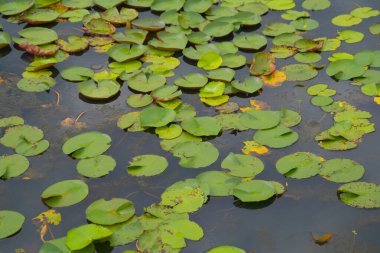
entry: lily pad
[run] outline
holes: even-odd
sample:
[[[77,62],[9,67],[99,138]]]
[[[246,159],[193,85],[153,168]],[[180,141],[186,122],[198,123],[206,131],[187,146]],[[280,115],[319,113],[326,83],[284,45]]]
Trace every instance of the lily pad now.
[[[235,81],[231,82],[232,87],[240,91],[252,94],[253,93],[261,89],[263,85],[263,83],[261,79],[256,77],[248,77],[246,78],[245,78],[244,82],[241,83],[237,80],[233,80]]]
[[[286,75],[286,79],[289,81],[304,81],[312,79],[318,75],[318,71],[310,65],[304,64],[291,64],[282,68],[281,71],[284,71]]]
[[[113,233],[112,231],[104,227],[98,225],[92,224],[86,224],[72,229],[67,232],[67,234],[65,242],[66,245],[71,251],[80,250],[86,247],[92,243],[94,241],[107,238],[111,236]]]
[[[317,175],[321,166],[322,158],[318,156],[308,152],[297,152],[292,154],[285,156],[281,158],[277,161],[276,166],[277,171],[287,177],[291,178],[302,179],[311,177]]]
[[[76,81],[85,81],[93,77],[94,73],[94,71],[88,68],[76,66],[74,66],[62,70],[61,73],[62,78],[66,80],[75,82]]]
[[[56,82],[53,78],[45,76],[41,77],[35,78],[24,78],[20,80],[17,84],[17,87],[21,90],[28,92],[40,92],[47,91],[51,88],[55,86]]]
[[[348,80],[357,77],[362,76],[365,72],[365,71],[364,67],[360,65],[353,60],[345,59],[341,60],[338,60],[333,62],[327,67],[326,72],[329,76],[332,76],[339,80]]]
[[[112,171],[113,171],[116,166],[116,161],[110,156],[104,155],[100,155],[95,157],[83,159],[79,161],[77,165],[77,169],[78,173],[86,177],[93,178],[98,178],[106,175]]]
[[[145,45],[140,45],[118,44],[110,48],[107,52],[108,55],[113,59],[118,62],[121,62],[128,61],[136,59],[140,57],[144,54],[147,49]]]
[[[21,214],[19,212],[7,210],[0,210],[0,239],[3,239],[12,235],[19,231],[21,229],[24,222],[25,221],[25,217]]]
[[[343,15],[339,15],[333,18],[331,21],[334,25],[344,27],[348,27],[356,25],[362,22],[362,19],[358,17],[356,17],[350,14],[341,14]]]
[[[13,39],[18,45],[22,44],[26,42],[32,45],[42,45],[50,43],[55,41],[59,38],[58,37],[57,33],[53,30],[47,28],[41,27],[30,27],[19,31],[18,34],[23,37],[21,38],[13,38]]]
[[[199,88],[203,88],[201,87],[205,86],[208,81],[208,79],[204,74],[198,73],[192,73],[190,74],[185,75],[181,78],[178,78],[174,81],[175,85],[179,86],[180,87],[192,89]]]
[[[337,39],[345,41],[347,43],[357,43],[363,40],[364,38],[364,34],[360,32],[353,30],[344,30],[340,32],[338,32],[339,37],[338,35]]]
[[[330,181],[338,183],[346,183],[358,180],[364,175],[365,170],[363,166],[356,162],[350,159],[338,158],[334,158],[336,159],[331,159],[323,162],[321,167],[319,173],[322,177]]]
[[[80,180],[66,180],[59,182],[52,185],[47,188],[42,192],[41,197],[46,205],[53,207],[65,207],[73,205],[78,203],[85,199],[88,195],[89,191],[87,184]]]
[[[184,10],[187,12],[192,12],[203,13],[205,12],[212,6],[213,2],[212,0],[187,0],[184,6]]]
[[[133,75],[131,77],[127,79],[128,87],[134,90],[141,92],[150,92],[166,84],[166,78],[162,75],[154,73],[152,73],[148,71],[149,72],[140,72]],[[123,80],[122,76],[121,77]]]
[[[1,118],[0,119],[0,127],[8,127],[12,126],[23,125],[25,123],[23,118],[22,118],[18,116],[9,116],[11,117]]]
[[[123,3],[124,2],[126,1],[124,0],[93,0],[95,5],[96,5],[105,9],[109,9],[117,6]]]
[[[271,182],[262,180],[250,180],[252,181],[243,182],[236,186],[233,191],[233,195],[243,202],[255,202],[264,201],[276,195],[276,191],[275,187]]]
[[[293,144],[297,141],[299,137],[298,133],[295,132],[288,128],[281,125],[278,126],[270,129],[262,129],[258,131],[254,134],[254,141],[255,141],[262,145],[265,145],[272,148],[283,148],[289,146]]]
[[[158,107],[150,107],[141,111],[140,118],[141,126],[144,127],[161,127],[166,125],[174,120],[176,115],[175,111],[171,109],[162,108]]]
[[[223,172],[219,171],[207,171],[197,175],[196,179],[199,181],[201,185],[207,185],[207,188],[209,188],[209,195],[212,196],[227,196],[232,195],[234,187],[241,182],[241,179],[231,176]]]
[[[11,41],[11,38],[9,34],[4,32],[1,32],[0,30],[0,49],[4,48],[10,45]]]
[[[217,160],[219,155],[219,151],[215,148],[213,144],[206,142],[187,141],[183,142],[177,144],[171,151],[175,157],[180,158],[179,165],[186,168],[201,168],[209,166]]]
[[[78,87],[77,88],[79,93],[88,98],[95,99],[107,99],[112,97],[118,93],[121,87],[119,83],[113,80],[103,79],[105,80],[100,80],[96,83],[95,81],[91,80],[86,81],[79,83]]]
[[[132,94],[126,99],[126,103],[131,107],[135,108],[144,107],[152,103],[153,102],[153,98],[150,95],[146,94]]]
[[[21,15],[20,19],[24,22],[34,25],[48,23],[54,21],[58,18],[59,14],[59,13],[53,10],[45,9],[33,9]]]
[[[311,10],[322,10],[326,9],[330,7],[331,3],[329,0],[305,0],[304,2],[303,0],[302,6],[304,9]]]
[[[247,252],[239,248],[233,246],[223,245],[224,246],[219,246],[208,251],[206,252],[209,253],[245,253]]]
[[[62,147],[62,151],[66,154],[78,159],[91,158],[100,155],[106,151],[111,145],[111,138],[106,134],[100,132],[94,131],[83,133],[75,136],[66,141]]]
[[[139,176],[154,176],[162,173],[168,166],[169,165],[167,161],[164,157],[156,155],[141,155],[133,158],[133,159],[129,164],[127,171],[130,175]]]
[[[276,126],[280,123],[281,119],[281,115],[280,112],[275,111],[257,110],[252,110],[241,114],[240,120],[243,125],[252,129],[266,129],[271,128]]]
[[[123,223],[107,226],[108,230],[109,229],[113,232],[112,236],[108,239],[110,243],[111,246],[121,246],[132,242],[136,240],[144,231],[143,227],[139,221],[136,217],[134,217]],[[138,252],[132,251],[130,252],[128,251],[122,253],[136,253]]]
[[[113,225],[119,223],[124,222],[131,218],[135,213],[134,204],[130,201],[126,199],[118,198],[114,198],[109,200],[101,199],[95,201],[87,207],[86,212],[86,218],[91,222],[100,225]]]
[[[264,35],[274,37],[283,34],[288,33],[292,33],[296,31],[296,28],[293,26],[289,24],[277,22],[272,22],[274,23],[268,23],[264,28],[262,31],[262,32]]]
[[[195,136],[214,136],[218,135],[221,130],[221,126],[218,124],[217,120],[211,117],[192,117],[194,118],[189,118],[183,121],[181,127],[186,131],[191,134]]]
[[[221,166],[226,172],[227,173],[233,176],[240,177],[254,177],[259,174],[264,170],[264,163],[258,158],[254,157],[250,155],[245,155],[239,154],[229,153],[227,157],[223,160]]]
[[[34,5],[35,1],[33,0],[13,0],[11,1],[1,1],[0,4],[0,13],[3,15],[9,16],[19,14],[29,9]]]
[[[214,52],[209,52],[202,55],[201,56],[197,64],[198,67],[207,70],[212,70],[216,69],[221,66],[222,62],[223,62],[222,58],[218,53]]]
[[[206,25],[202,31],[203,32],[210,36],[215,37],[222,37],[227,35],[233,32],[234,28],[234,27],[231,23],[220,21],[213,21]]]
[[[362,182],[353,182],[341,186],[338,190],[338,195],[340,200],[348,205],[355,207],[362,208],[380,208],[380,186],[376,184],[372,183]]]
[[[165,28],[165,23],[161,20],[158,18],[140,18],[133,21],[132,22],[133,25],[140,29],[150,31],[159,31]]]
[[[89,43],[87,39],[86,38],[73,35],[69,35],[71,36],[68,36],[68,40],[67,42],[63,40],[58,40],[57,43],[61,49],[62,50],[68,53],[74,53],[81,52],[87,49],[89,45]]]
[[[244,35],[239,35],[234,37],[233,42],[236,46],[242,49],[245,49],[258,50],[262,48],[267,45],[267,40],[264,36],[257,34],[242,34]]]
[[[29,167],[29,162],[27,158],[23,156],[18,154],[13,154],[15,155],[6,155],[0,156],[0,178],[5,179],[16,177],[24,173]]]

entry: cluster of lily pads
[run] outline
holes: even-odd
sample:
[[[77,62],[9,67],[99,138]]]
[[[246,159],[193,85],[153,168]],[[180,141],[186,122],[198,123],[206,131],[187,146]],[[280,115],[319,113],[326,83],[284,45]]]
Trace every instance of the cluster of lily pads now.
[[[329,89],[327,84],[315,84],[317,85],[310,86],[307,91],[309,95],[313,96],[310,102],[314,105],[319,106],[326,112],[333,114],[335,125],[316,136],[315,140],[318,141],[320,146],[328,150],[346,150],[355,148],[362,140],[363,135],[370,133],[375,131],[374,123],[372,123],[368,120],[373,117],[369,112],[355,109],[357,108],[343,101],[334,101],[331,97],[337,92],[333,89]]]
[[[49,146],[49,142],[43,139],[44,135],[42,130],[36,127],[24,124],[24,119],[17,116],[13,116],[0,119],[0,128],[6,128],[4,135],[0,139],[0,143],[6,147],[13,149],[18,154],[8,155],[4,155],[0,157],[0,178],[5,179],[16,177],[24,173],[29,167],[29,162],[26,156],[36,156],[46,151]]]
[[[161,202],[146,207],[144,215],[136,216],[134,204],[126,199],[97,200],[87,207],[86,216],[89,223],[69,230],[66,237],[51,240],[44,243],[39,252],[86,253],[93,252],[95,243],[108,241],[111,246],[121,246],[136,241],[137,251],[124,251],[124,253],[143,252],[180,252],[186,245],[186,240],[200,240],[203,236],[203,230],[199,225],[189,219],[189,215],[203,206],[210,197],[233,196],[242,202],[256,202],[269,200],[281,195],[286,189],[279,182],[254,179],[265,167],[260,159],[249,154],[253,150],[266,152],[267,148],[283,148],[294,144],[300,136],[290,128],[301,123],[301,114],[285,108],[279,111],[261,110],[253,106],[244,110],[229,99],[237,93],[250,96],[260,94],[265,85],[277,86],[286,81],[305,81],[315,78],[324,65],[314,65],[322,59],[321,53],[336,50],[343,43],[357,43],[363,40],[365,34],[354,30],[338,30],[336,38],[307,38],[302,34],[319,27],[318,21],[311,18],[311,13],[329,8],[332,3],[328,0],[303,0],[304,11],[291,10],[297,5],[293,0],[18,0],[0,0],[0,13],[13,23],[27,23],[28,27],[18,31],[19,36],[11,39],[0,24],[0,49],[9,46],[13,40],[19,48],[34,57],[16,87],[27,92],[47,92],[56,85],[51,67],[92,46],[97,53],[106,53],[112,60],[104,71],[75,65],[59,72],[64,80],[77,83],[78,92],[88,99],[105,101],[118,95],[124,82],[133,93],[125,99],[130,108],[144,108],[121,115],[116,125],[123,130],[132,132],[151,130],[160,138],[161,148],[179,158],[179,165],[186,168],[205,168],[217,161],[220,151],[208,140],[222,134],[225,130],[237,131],[256,130],[251,141],[247,141],[242,154],[229,153],[222,161],[220,171],[205,171],[193,178],[177,182],[165,189],[161,196]],[[352,160],[340,158],[326,160],[308,152],[297,152],[277,160],[276,169],[288,178],[308,178],[318,174],[327,180],[345,184],[338,188],[339,199],[349,205],[362,208],[380,208],[380,185],[357,181],[364,175],[364,168]],[[330,150],[344,150],[356,147],[364,134],[375,131],[374,124],[367,120],[373,116],[343,101],[334,102],[332,97],[336,92],[323,83],[308,88],[313,104],[334,115],[335,125],[318,135],[316,139],[321,147]],[[19,176],[30,166],[26,157],[43,153],[49,146],[40,129],[24,124],[24,119],[16,117],[0,119],[0,127],[7,127],[0,143],[15,150],[17,154],[0,157],[0,177],[4,179]],[[354,85],[360,85],[363,93],[375,97],[375,102],[380,104],[380,76],[378,72],[380,51],[366,50],[353,55],[341,52],[332,54],[326,73],[336,80],[352,80]],[[62,148],[63,152],[73,158],[80,159],[77,165],[78,174],[90,178],[103,177],[115,169],[117,163],[111,156],[103,154],[111,147],[111,137],[101,132],[89,131],[67,139]],[[88,185],[81,180],[74,179],[55,183],[42,192],[41,198],[48,207],[59,208],[74,205],[85,199],[90,191]],[[127,167],[127,172],[134,176],[156,176],[169,167],[166,158],[152,154],[135,156]],[[358,7],[350,12],[333,18],[330,22],[339,27],[350,27],[361,23],[364,18],[378,17],[380,11],[367,7]],[[14,211],[0,210],[0,239],[18,232],[24,222],[25,217]],[[208,106],[215,106],[219,113],[214,116],[199,116],[192,105],[182,102],[181,95],[190,89],[199,91],[199,100]],[[40,26],[56,22],[82,22],[83,36],[69,35],[65,41],[52,29]],[[287,22],[272,22],[265,25],[261,34],[246,31],[259,25],[263,17],[269,10],[282,11],[281,18]],[[179,54],[198,67],[202,73],[189,73],[171,80],[180,64]],[[231,246],[221,246],[207,251],[211,253],[244,253],[244,250]],[[235,71],[248,65],[250,76],[242,80],[235,79]],[[292,56],[298,63],[276,68],[276,59],[286,59]],[[159,15],[139,18],[139,9],[149,9]],[[369,26],[370,34],[380,35],[380,22]],[[242,52],[254,54],[250,62]]]

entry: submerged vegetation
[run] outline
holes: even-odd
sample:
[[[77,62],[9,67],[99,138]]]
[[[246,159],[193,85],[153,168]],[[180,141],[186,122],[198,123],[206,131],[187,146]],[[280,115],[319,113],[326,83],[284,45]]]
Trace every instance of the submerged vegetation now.
[[[232,197],[241,204],[264,203],[268,205],[285,194],[289,184],[260,178],[266,164],[258,157],[293,145],[303,136],[296,130],[305,115],[285,105],[275,110],[262,101],[250,100],[250,107],[244,107],[233,101],[237,97],[246,99],[283,85],[305,86],[302,82],[314,80],[307,88],[311,103],[333,117],[334,125],[312,137],[322,152],[350,150],[359,146],[375,128],[371,113],[351,104],[352,101],[335,101],[332,97],[338,93],[327,84],[314,81],[322,71],[328,76],[326,83],[350,80],[365,95],[373,97],[373,102],[380,105],[380,50],[370,49],[354,52],[338,52],[342,43],[353,44],[362,42],[367,35],[379,38],[380,24],[372,22],[367,31],[356,31],[354,27],[367,19],[379,16],[380,12],[370,7],[358,7],[332,18],[329,29],[337,30],[336,38],[310,37],[309,32],[319,28],[318,14],[332,7],[334,1],[323,0],[81,0],[0,0],[0,12],[5,23],[24,24],[13,37],[0,25],[0,50],[22,50],[31,59],[22,76],[13,86],[28,94],[54,91],[59,106],[60,93],[53,89],[64,84],[58,81],[59,77],[76,86],[78,99],[95,103],[107,104],[117,99],[124,85],[134,93],[125,98],[126,112],[107,124],[118,127],[119,133],[140,132],[157,135],[163,151],[161,155],[145,150],[132,158],[128,164],[123,164],[125,172],[137,180],[141,177],[154,177],[176,166],[168,161],[168,156],[177,158],[178,166],[199,171],[196,176],[180,180],[163,189],[157,202],[146,206],[142,213],[135,209],[135,203],[125,198],[97,199],[88,206],[84,214],[88,222],[69,229],[64,237],[53,238],[49,225],[59,225],[61,220],[59,209],[81,203],[91,193],[90,180],[105,177],[117,168],[117,160],[109,150],[118,142],[105,133],[87,128],[85,122],[68,118],[61,122],[62,126],[74,126],[79,132],[61,137],[62,153],[77,161],[78,178],[60,180],[47,187],[40,195],[42,202],[50,209],[36,216],[33,220],[38,221],[42,244],[38,253],[94,253],[97,244],[107,243],[112,247],[134,244],[137,250],[127,250],[122,253],[142,252],[147,253],[179,252],[187,246],[187,240],[198,241],[205,235],[201,225],[192,220],[191,214],[199,210],[213,197]],[[275,170],[287,179],[305,180],[317,175],[336,184],[337,200],[355,208],[380,208],[380,183],[361,181],[366,171],[360,163],[333,153],[336,158],[326,159],[319,155],[303,150],[284,154],[275,163]],[[8,181],[25,173],[30,167],[29,157],[37,156],[32,162],[38,165],[38,155],[42,157],[51,145],[45,137],[43,125],[33,126],[17,115],[2,116],[0,120],[1,136],[0,143],[10,151],[0,157],[0,178]],[[213,140],[220,138],[228,131],[236,135],[242,132],[253,133],[252,139],[244,141],[243,153],[229,152],[224,157]],[[9,237],[21,230],[26,219],[22,213],[12,210],[0,210],[0,240]],[[54,66],[86,52],[91,49],[110,58],[107,68],[99,68],[90,62],[85,65],[74,64],[58,72]],[[53,26],[57,23],[81,23],[82,29],[79,33],[62,36]],[[245,253],[245,250],[218,241],[219,247],[208,249],[207,253]],[[213,109],[215,113],[203,117],[191,100]],[[263,24],[260,32],[256,31],[269,13],[276,13],[277,21]],[[331,233],[312,240],[323,246],[331,237]],[[178,72],[183,62],[192,64],[191,71]],[[218,170],[201,170],[217,163],[221,159]]]

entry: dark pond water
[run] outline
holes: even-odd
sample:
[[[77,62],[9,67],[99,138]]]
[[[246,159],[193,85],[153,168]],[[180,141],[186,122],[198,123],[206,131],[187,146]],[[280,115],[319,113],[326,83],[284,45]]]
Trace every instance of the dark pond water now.
[[[177,159],[160,148],[158,138],[153,134],[124,132],[116,127],[116,121],[119,116],[133,110],[123,101],[132,93],[124,84],[119,97],[106,104],[89,103],[78,96],[76,85],[63,80],[57,72],[73,65],[88,67],[94,64],[107,66],[109,60],[106,54],[98,54],[91,49],[80,55],[71,56],[66,61],[55,66],[57,85],[53,89],[61,94],[60,106],[56,106],[56,94],[52,91],[40,94],[25,93],[17,89],[16,83],[32,58],[13,47],[0,52],[0,75],[7,82],[0,84],[0,117],[18,115],[24,118],[28,124],[37,126],[43,130],[51,146],[44,155],[30,158],[31,168],[22,176],[30,179],[18,178],[0,182],[0,208],[18,211],[26,216],[26,221],[20,233],[0,241],[0,253],[12,253],[20,247],[28,253],[37,253],[41,245],[38,231],[31,219],[48,208],[40,200],[40,193],[51,184],[67,179],[82,179],[90,186],[90,194],[84,201],[73,206],[57,209],[62,215],[61,225],[51,228],[57,238],[65,235],[70,228],[86,223],[85,210],[89,204],[100,198],[126,197],[135,203],[138,216],[143,213],[143,207],[159,201],[159,196],[165,188],[178,180],[195,177],[198,173],[208,170],[219,170],[221,160],[230,152],[240,153],[244,141],[252,139],[253,131],[245,131],[236,135],[228,132],[211,141],[220,151],[219,160],[207,169],[188,169],[180,167]],[[314,140],[315,135],[333,124],[332,117],[310,103],[305,87],[297,87],[295,82],[285,82],[280,88],[265,87],[263,94],[255,98],[266,101],[275,111],[283,107],[298,111],[303,115],[302,123],[293,129],[300,134],[300,140],[289,148],[274,150],[268,155],[260,157],[266,165],[265,170],[258,178],[288,183],[287,193],[273,202],[242,205],[232,197],[212,198],[198,211],[191,215],[191,219],[203,227],[206,236],[198,242],[187,241],[188,247],[181,251],[187,253],[204,252],[213,247],[228,244],[243,248],[248,252],[265,253],[380,253],[380,209],[368,210],[349,207],[338,200],[335,192],[340,185],[315,177],[304,180],[286,179],[276,171],[274,165],[279,157],[298,151],[308,151],[329,159],[338,157],[355,159],[367,169],[363,181],[380,183],[379,162],[379,131],[366,135],[358,148],[348,151],[334,152],[321,149]],[[61,153],[61,146],[67,138],[88,130],[96,130],[109,134],[113,140],[112,147],[105,153],[117,159],[117,168],[103,179],[87,179],[78,175],[75,168],[78,162]],[[361,94],[359,88],[351,85],[349,81],[334,81],[321,70],[317,78],[303,83],[307,86],[318,83],[326,83],[338,91],[335,100],[343,100],[372,113],[377,129],[380,124],[379,106],[372,102],[372,98]],[[380,9],[380,1],[366,1],[332,0],[333,6],[327,10],[312,13],[312,17],[320,22],[320,28],[307,33],[305,37],[314,38],[322,36],[333,38],[339,29],[329,23],[332,17],[348,12],[360,5]],[[137,178],[128,175],[125,170],[129,161],[135,156],[148,153],[164,155],[171,165],[162,175],[147,178]],[[379,38],[368,33],[368,28],[378,17],[365,20],[353,29],[365,32],[366,38],[359,44],[343,44],[337,51],[354,53],[366,49],[379,49]],[[216,115],[214,108],[203,105],[196,94],[183,94],[183,102],[194,104],[199,116]],[[81,119],[86,125],[86,129],[63,128],[60,121],[68,117],[75,118],[80,112],[85,112]],[[72,34],[81,34],[80,26],[68,23],[53,25],[62,38]],[[333,237],[329,243],[323,246],[316,245],[311,238],[311,231],[318,234],[332,233]],[[176,76],[200,70],[181,58],[181,66],[176,71]],[[272,12],[263,17],[262,25],[254,32],[260,32],[265,23],[282,20],[279,12]],[[97,253],[119,253],[126,249],[134,249],[134,244],[112,249],[105,246],[98,248]],[[3,18],[4,30],[15,36],[23,25],[8,24]],[[233,97],[231,101],[248,106],[250,97]],[[247,68],[237,70],[237,78],[242,79],[249,75]],[[293,58],[277,61],[279,67],[294,62]],[[331,52],[325,52],[321,64],[325,64]],[[1,146],[0,155],[13,152]],[[246,53],[248,60],[253,54]]]

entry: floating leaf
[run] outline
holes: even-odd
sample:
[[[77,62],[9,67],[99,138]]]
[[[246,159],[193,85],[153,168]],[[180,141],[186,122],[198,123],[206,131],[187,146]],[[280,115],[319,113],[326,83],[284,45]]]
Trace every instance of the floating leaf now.
[[[0,13],[3,15],[7,15],[7,16],[19,14],[27,10],[33,6],[35,2],[34,0],[17,0],[13,1],[4,1],[0,2]]]
[[[170,109],[163,108],[157,107],[150,107],[141,111],[140,118],[141,126],[144,127],[161,127],[166,125],[174,120],[176,114],[174,110]]]
[[[117,6],[123,3],[125,1],[123,0],[94,0],[94,4],[105,9],[109,9]]]
[[[165,23],[161,20],[158,18],[140,18],[135,20],[131,23],[135,26],[140,29],[150,31],[159,31],[165,28]]]
[[[294,1],[292,0],[271,0],[266,3],[266,4],[270,9],[279,11],[280,10],[288,10],[294,8],[296,5]]]
[[[374,35],[380,35],[380,23],[374,23],[376,24],[372,24],[369,28],[370,33]]]
[[[0,119],[0,127],[8,127],[12,126],[23,125],[24,123],[24,119],[18,116],[9,116],[11,117],[1,118]]]
[[[93,77],[94,73],[94,71],[88,68],[82,67],[74,66],[62,70],[61,73],[62,78],[69,81],[85,81]]]
[[[355,17],[362,18],[366,18],[375,17],[379,15],[380,13],[378,10],[375,10],[370,7],[360,7],[351,11],[350,14]]]
[[[254,77],[249,77],[245,78],[244,82],[241,83],[237,80],[231,82],[232,87],[240,91],[248,93],[253,93],[257,91],[262,88],[263,84],[262,80],[260,78]]]
[[[229,153],[227,157],[223,160],[221,166],[226,172],[227,173],[233,176],[240,177],[254,177],[259,174],[264,170],[264,163],[259,159],[255,157],[248,155]]]
[[[32,25],[43,24],[48,23],[54,21],[58,18],[59,14],[56,11],[47,9],[33,9],[21,15],[20,18],[22,21]]]
[[[22,227],[23,224],[25,220],[25,217],[21,214],[15,211],[4,210],[0,210],[0,239],[3,239],[12,235],[19,231]]]
[[[231,23],[220,21],[212,21],[203,28],[202,32],[203,32],[210,36],[215,37],[222,37],[227,35],[233,32],[234,28],[234,27]]]
[[[201,56],[197,64],[198,67],[207,70],[213,70],[219,68],[222,63],[222,58],[218,53],[214,52],[208,52],[210,53],[206,53]]]
[[[166,78],[162,75],[154,73],[146,72],[141,72],[136,74],[135,74],[128,78],[128,87],[134,90],[141,92],[150,92],[166,84]],[[124,80],[122,76],[120,78]]]
[[[218,81],[222,81],[229,82],[234,78],[235,72],[234,70],[227,68],[220,68],[218,69],[209,71],[208,74],[208,78],[212,80]]]
[[[271,128],[277,126],[280,122],[281,118],[281,114],[280,113],[276,111],[258,110],[251,110],[241,114],[240,120],[243,125],[252,129],[266,129]]]
[[[288,128],[281,125],[278,126],[270,129],[262,129],[258,131],[254,134],[254,141],[272,148],[281,148],[289,146],[293,144],[297,141],[299,137],[298,133],[295,132]]]
[[[88,158],[80,160],[77,165],[77,169],[78,173],[86,177],[92,178],[96,178],[101,177],[106,175],[110,172],[113,171],[116,166],[116,161],[110,156],[104,155],[100,155],[90,158]]]
[[[133,60],[138,58],[142,56],[145,52],[147,48],[143,45],[135,45],[123,44],[119,44],[110,48],[107,52],[108,55],[113,59],[118,62],[121,62]]]
[[[87,224],[72,229],[67,232],[67,234],[65,242],[66,245],[71,251],[83,249],[89,245],[94,241],[106,238],[111,236],[113,232],[110,230],[104,227],[98,225],[92,224]]]
[[[339,37],[338,35],[337,39],[342,40],[343,40],[347,43],[356,43],[362,41],[364,37],[364,34],[360,32],[352,30],[344,30],[340,32],[338,32]]]
[[[219,246],[208,251],[206,252],[209,253],[245,253],[247,252],[239,248],[233,246],[229,246],[225,245],[223,246]]]
[[[111,226],[107,226],[107,228],[111,230],[113,233],[109,239],[108,239],[110,243],[111,246],[121,246],[132,242],[136,240],[144,231],[143,227],[139,221],[136,217],[134,217],[123,223],[117,224]],[[126,251],[126,253],[136,253],[138,252],[130,251],[132,252]]]
[[[106,151],[110,147],[111,139],[107,134],[100,133],[102,132],[91,131],[77,135],[73,137],[66,141],[62,147],[62,151],[66,154],[79,159],[96,157],[96,156],[100,155]]]
[[[277,161],[276,166],[277,171],[287,177],[291,178],[302,179],[311,177],[317,175],[321,166],[322,158],[318,156],[308,152],[297,152],[292,154],[285,156],[281,158]]]
[[[275,195],[276,195],[276,191],[275,187],[272,182],[261,180],[250,180],[252,181],[243,182],[236,186],[233,191],[233,195],[243,202],[256,202],[263,201],[269,199]]]
[[[326,72],[329,76],[332,76],[339,80],[348,80],[357,77],[362,76],[365,72],[365,68],[360,65],[353,60],[345,59],[341,60],[338,60],[333,62],[327,67]]]
[[[153,102],[153,98],[150,95],[146,94],[132,94],[126,99],[126,103],[131,107],[135,108],[144,107],[152,103]]]
[[[306,64],[291,64],[282,68],[281,71],[284,71],[286,75],[287,80],[290,81],[304,81],[312,79],[318,75],[318,71],[311,66]]]
[[[3,32],[0,31],[0,49],[4,48],[10,45],[11,41],[11,37],[7,33]]]
[[[227,196],[232,195],[234,187],[242,181],[240,179],[229,175],[223,172],[219,171],[207,171],[197,175],[196,179],[200,182],[201,185],[207,185],[207,188],[209,188],[209,195],[212,196]]]
[[[21,38],[13,38],[14,41],[19,45],[24,43],[27,42],[32,45],[42,45],[47,44],[53,42],[58,39],[58,37],[57,33],[53,30],[47,28],[41,27],[30,27],[19,31],[18,34],[23,37]]]
[[[48,253],[52,252],[61,253],[70,253],[70,251],[67,247],[65,243],[66,237],[61,237],[63,238],[53,239],[55,240],[50,240],[44,243],[40,249],[39,253]],[[95,248],[93,244],[91,244],[86,247],[82,249],[77,251],[79,253],[90,253],[94,251],[96,249]]]
[[[263,34],[267,36],[271,36],[274,37],[283,34],[287,33],[291,33],[295,32],[296,28],[293,26],[289,24],[277,22],[271,22],[273,23],[268,23],[262,31]]]
[[[341,158],[334,158],[336,159],[331,159],[323,162],[321,167],[319,173],[322,177],[330,181],[338,183],[346,183],[358,180],[363,176],[365,170],[363,166],[353,160]]]
[[[28,92],[41,92],[50,90],[50,88],[54,87],[56,83],[54,79],[50,77],[41,77],[37,78],[24,78],[20,80],[17,84],[17,87],[22,90]]]
[[[59,182],[52,185],[47,188],[42,192],[41,197],[46,205],[53,207],[65,207],[73,205],[79,203],[87,197],[89,190],[87,184],[80,180],[65,180],[60,182]]]
[[[191,134],[195,136],[214,136],[218,135],[221,130],[221,126],[218,124],[217,120],[211,117],[192,117],[194,118],[189,118],[183,121],[181,127],[186,131]]]
[[[75,53],[83,51],[87,49],[89,45],[89,44],[88,40],[84,37],[79,37],[74,35],[70,35],[69,37],[68,35],[68,42],[67,42],[63,40],[58,40],[57,43],[61,49],[62,50],[69,53]]]
[[[331,3],[329,0],[305,0],[304,2],[303,0],[302,6],[304,9],[311,10],[322,10],[326,9],[330,7]]]
[[[269,75],[275,71],[275,60],[271,53],[265,52],[260,52],[256,54],[255,53],[252,64],[250,67],[250,72],[251,74],[256,76],[265,75]]]
[[[78,88],[78,92],[80,93],[84,96],[88,98],[95,99],[107,99],[112,97],[118,93],[120,89],[120,84],[117,82],[113,80],[109,80],[105,79],[106,80],[101,80],[97,83],[92,80],[90,80],[79,83]]]
[[[267,40],[264,36],[257,34],[242,34],[244,35],[239,35],[234,37],[233,42],[236,46],[242,49],[249,49],[258,50],[267,45]]]
[[[24,173],[29,167],[29,162],[27,158],[23,156],[18,154],[13,154],[15,155],[6,155],[0,156],[0,178],[5,179],[16,177]]]
[[[166,159],[164,157],[156,155],[141,155],[133,158],[133,159],[129,164],[127,171],[130,175],[139,176],[152,176],[157,175],[161,173],[168,167],[168,163]]]
[[[119,223],[124,222],[131,218],[135,213],[134,205],[130,200],[118,198],[114,198],[109,200],[101,199],[95,201],[87,207],[86,212],[86,218],[91,222],[100,225],[113,225]]]
[[[183,142],[176,144],[171,151],[175,157],[180,158],[179,165],[186,168],[199,168],[206,167],[210,165],[215,162],[218,158],[219,154],[218,150],[214,146],[214,145],[208,142],[185,141],[187,142]]]
[[[159,138],[168,140],[176,138],[180,136],[182,132],[182,128],[179,126],[175,124],[170,124],[172,125],[160,127],[155,129],[155,133],[159,136]]]
[[[338,190],[338,195],[340,200],[345,203],[351,206],[361,208],[380,208],[380,186],[376,184],[372,183],[362,182],[355,182],[349,183],[341,186]]]
[[[333,18],[331,21],[334,25],[344,27],[348,27],[356,25],[362,22],[362,19],[349,14],[341,14],[343,15],[339,15]]]

